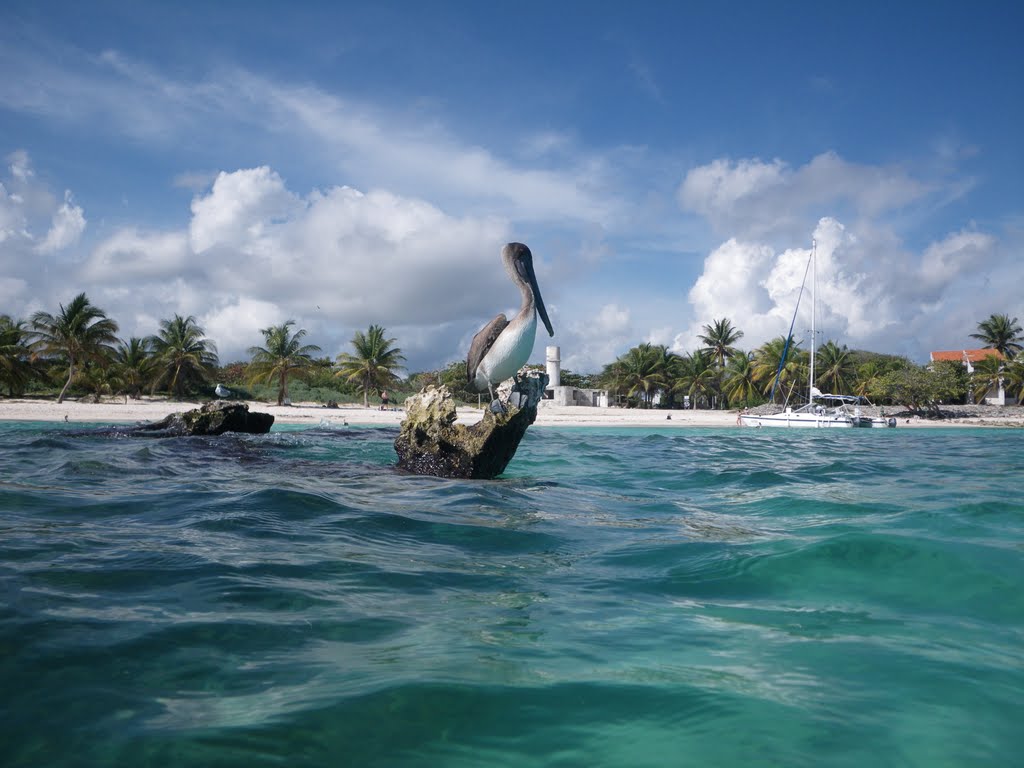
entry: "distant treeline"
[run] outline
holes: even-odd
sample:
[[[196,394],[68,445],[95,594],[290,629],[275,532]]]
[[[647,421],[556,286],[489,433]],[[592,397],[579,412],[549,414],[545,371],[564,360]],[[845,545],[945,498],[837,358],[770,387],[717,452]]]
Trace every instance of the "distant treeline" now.
[[[304,343],[306,332],[291,321],[261,329],[263,344],[249,348],[250,360],[221,365],[215,344],[192,316],[165,318],[151,336],[118,338],[119,325],[81,293],[55,313],[38,312],[25,321],[0,314],[0,390],[8,396],[102,397],[164,394],[176,398],[212,397],[217,382],[230,387],[236,396],[259,400],[328,402],[377,401],[386,390],[394,403],[430,384],[444,384],[463,402],[477,403],[478,394],[467,390],[465,361],[453,361],[440,370],[402,374],[405,358],[382,326],[372,325],[351,338],[352,350],[332,358],[316,356],[320,347]],[[748,352],[735,345],[745,335],[726,317],[704,326],[700,348],[681,355],[662,345],[638,344],[596,373],[561,372],[562,385],[608,390],[615,402],[630,407],[732,408],[758,406],[774,396],[775,402],[799,402],[806,397],[811,357],[798,339],[777,337]],[[1024,389],[1023,331],[1016,318],[995,314],[978,324],[978,332],[971,335],[993,354],[973,364],[973,374],[961,362],[939,362],[921,367],[902,357],[850,349],[830,339],[815,350],[815,386],[823,392],[862,396],[877,404],[898,405],[915,410],[978,400],[1002,384],[1007,394],[1020,398]]]

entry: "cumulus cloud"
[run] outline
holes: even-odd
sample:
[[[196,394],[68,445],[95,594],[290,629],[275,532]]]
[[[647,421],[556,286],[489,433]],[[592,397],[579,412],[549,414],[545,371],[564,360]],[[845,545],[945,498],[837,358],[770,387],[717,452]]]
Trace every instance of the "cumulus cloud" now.
[[[118,228],[59,270],[49,270],[57,248],[74,246],[86,217],[68,194],[63,204],[47,210],[48,228],[40,217],[28,217],[24,200],[7,187],[20,185],[20,191],[45,199],[45,189],[28,189],[27,182],[40,187],[27,162],[19,162],[20,175],[9,174],[0,187],[0,229],[7,240],[0,254],[5,273],[4,292],[19,298],[5,310],[22,315],[81,290],[119,322],[124,336],[154,334],[160,320],[176,314],[196,316],[227,360],[244,358],[249,347],[260,342],[259,328],[294,318],[329,355],[346,348],[353,331],[374,323],[407,330],[401,344],[412,366],[422,368],[461,356],[468,341],[462,337],[501,311],[514,312],[520,297],[500,266],[500,246],[512,238],[509,221],[495,217],[453,216],[424,201],[379,190],[365,193],[345,185],[298,194],[273,169],[262,167],[219,173],[211,186],[193,198],[186,226],[161,230]],[[543,282],[548,269],[540,255],[535,263]]]
[[[193,254],[186,234],[182,232],[142,232],[135,228],[126,228],[120,230],[97,245],[84,263],[83,274],[91,280],[117,283],[125,280],[142,281],[161,281],[173,278],[189,271]]]
[[[863,259],[858,242],[838,220],[823,217],[813,232],[817,269],[808,269],[811,248],[789,248],[777,253],[765,243],[740,242],[732,238],[705,259],[704,270],[689,293],[697,321],[675,339],[674,348],[689,349],[696,346],[703,325],[725,316],[744,332],[743,347],[752,349],[769,339],[787,333],[799,300],[802,312],[793,332],[799,337],[806,334],[810,326],[810,295],[813,285],[817,299],[816,328],[829,338],[852,344],[874,338],[895,322],[891,292],[886,280],[861,271],[858,266]],[[804,297],[800,297],[801,285],[806,285]]]
[[[646,148],[583,150],[571,129],[529,127],[481,146],[422,105],[389,106],[240,69],[206,71],[195,77],[170,75],[114,50],[95,55],[48,41],[19,42],[12,34],[0,50],[0,108],[73,131],[132,139],[138,149],[170,153],[186,135],[205,137],[189,154],[188,167],[219,169],[228,157],[259,157],[259,167],[177,175],[174,186],[193,190],[192,207],[171,215],[170,224],[98,229],[71,197],[55,198],[36,175],[26,151],[10,155],[0,186],[0,269],[12,312],[24,312],[86,290],[130,332],[152,333],[158,320],[176,312],[200,317],[228,360],[260,340],[257,328],[294,317],[326,351],[345,347],[353,329],[377,321],[399,336],[413,368],[460,356],[474,330],[500,311],[514,311],[519,297],[498,266],[498,248],[508,239],[548,238],[551,252],[601,254],[547,264],[539,248],[537,266],[567,366],[582,370],[597,368],[642,339],[675,338],[676,347],[691,349],[702,324],[726,315],[744,330],[749,346],[787,329],[811,237],[818,237],[823,330],[842,342],[892,351],[904,337],[916,345],[994,311],[1018,311],[1022,268],[1006,237],[969,227],[927,238],[897,219],[965,193],[969,183],[937,184],[918,179],[902,167],[854,163],[831,151],[799,164],[785,159],[721,158],[679,174],[675,148],[658,159]],[[665,270],[678,285],[641,286],[675,253],[681,267]],[[584,296],[577,286],[583,272],[600,288],[600,297]],[[565,326],[557,320],[559,287],[564,287],[565,317],[583,318]],[[688,258],[696,251],[706,256],[694,281]],[[287,177],[312,168],[314,181],[288,182]],[[688,291],[693,318],[685,316]]]
[[[965,276],[981,270],[992,263],[996,242],[991,235],[979,232],[960,231],[951,234],[942,240],[931,244],[925,249],[915,274],[907,281],[903,293],[923,302],[934,301],[951,289]]]
[[[249,255],[273,256],[269,249],[273,246],[279,224],[291,220],[302,207],[301,202],[287,190],[280,176],[266,167],[219,173],[209,194],[195,198],[192,203],[192,218],[190,226],[191,248],[198,254],[221,248],[231,249],[244,248]]]
[[[805,165],[795,168],[778,158],[767,163],[759,159],[717,159],[708,164],[689,170],[678,190],[678,199],[683,210],[704,216],[717,231],[745,238],[770,238],[777,235],[792,237],[806,228],[808,217],[825,210],[847,211],[850,215],[872,218],[900,209],[923,198],[934,190],[931,186],[913,178],[900,168],[861,165],[847,162],[834,152],[826,152],[818,155]]]
[[[202,315],[198,318],[201,325],[209,337],[216,340],[219,347],[232,352],[231,359],[243,357],[237,350],[246,350],[253,346],[264,346],[264,339],[259,329],[281,324],[292,318],[286,316],[286,312],[272,302],[240,296],[238,299]],[[228,362],[228,358],[221,361]]]
[[[963,344],[979,320],[996,311],[1013,311],[1021,303],[1011,290],[999,290],[1006,280],[1015,285],[1024,278],[1024,268],[999,253],[996,240],[991,234],[969,231],[953,233],[915,253],[889,234],[867,228],[863,237],[833,217],[824,217],[810,234],[817,246],[816,321],[818,343],[830,339],[851,347],[888,351],[923,360],[930,350]],[[699,347],[698,337],[704,324],[726,316],[745,334],[739,346],[748,350],[788,331],[810,255],[810,247],[796,247],[777,251],[763,242],[746,242],[731,238],[709,254],[689,296],[695,321],[676,337],[673,346],[679,352]],[[811,274],[793,333],[809,345]],[[993,298],[979,310],[978,297],[988,292]],[[1000,275],[999,285],[992,284],[992,275]]]
[[[774,255],[771,248],[762,244],[741,242],[732,237],[708,255],[704,262],[704,269],[690,290],[688,297],[697,315],[707,319],[730,316],[740,310],[751,319],[762,318],[773,309],[774,304],[764,284],[765,274],[772,263]]]
[[[281,176],[267,167],[219,173],[211,188],[193,198],[187,231],[144,232],[125,227],[96,245],[83,265],[81,275],[104,287],[98,295],[135,318],[131,328],[150,321],[176,313],[197,315],[226,360],[244,357],[247,348],[260,342],[259,328],[294,318],[325,351],[342,349],[354,330],[376,322],[390,328],[438,327],[455,321],[471,329],[503,308],[517,304],[518,294],[500,269],[499,250],[509,237],[508,222],[495,218],[453,217],[426,202],[381,191],[365,193],[347,186],[313,191],[303,196],[289,190]],[[449,351],[431,349],[429,355],[458,356],[458,339],[448,336]],[[413,334],[401,345],[416,364],[416,338]],[[436,334],[425,334],[423,343],[438,344],[445,341]],[[126,296],[114,287],[127,283],[132,287]]]
[[[558,338],[547,343],[561,346],[562,368],[578,372],[593,372],[599,370],[601,365],[612,362],[628,348],[638,343],[630,309],[615,303],[606,303],[597,308],[593,314],[581,320],[573,322],[563,331],[558,331]]]

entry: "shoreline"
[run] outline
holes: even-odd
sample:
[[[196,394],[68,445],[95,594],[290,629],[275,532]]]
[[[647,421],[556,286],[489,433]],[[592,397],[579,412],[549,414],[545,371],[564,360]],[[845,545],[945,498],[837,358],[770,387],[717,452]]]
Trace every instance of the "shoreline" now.
[[[97,403],[68,400],[58,405],[55,400],[19,399],[0,399],[0,421],[34,421],[80,423],[133,423],[157,421],[172,413],[190,410],[202,406],[200,401],[174,401],[163,398],[144,398],[137,400],[110,399]],[[542,402],[538,410],[536,426],[597,427],[633,427],[682,428],[687,427],[738,428],[738,411],[684,410],[654,410],[560,406]],[[310,402],[285,406],[245,400],[250,410],[274,415],[276,424],[316,426],[325,421],[332,426],[399,426],[405,414],[401,407],[382,411],[377,406],[345,405],[330,409]],[[976,409],[959,417],[939,419],[899,416],[897,428],[929,428],[984,427],[989,428],[1024,427],[1024,407],[995,409],[991,415],[978,415]],[[479,409],[462,407],[458,413],[458,422],[467,425],[477,422],[483,413]]]

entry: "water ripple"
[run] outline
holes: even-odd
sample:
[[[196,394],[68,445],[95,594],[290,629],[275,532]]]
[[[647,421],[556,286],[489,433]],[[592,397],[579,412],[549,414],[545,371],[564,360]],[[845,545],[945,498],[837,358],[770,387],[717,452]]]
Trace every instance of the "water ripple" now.
[[[1020,648],[1024,646],[1024,507],[1019,494],[1019,435],[1007,432],[889,430],[845,435],[726,430],[530,429],[505,478],[476,482],[410,476],[394,470],[393,429],[279,429],[266,436],[149,439],[107,430],[0,424],[0,737],[8,765],[510,765],[666,765],[683,755],[694,764],[864,765],[1003,765],[1024,746],[1015,714],[1024,695]]]

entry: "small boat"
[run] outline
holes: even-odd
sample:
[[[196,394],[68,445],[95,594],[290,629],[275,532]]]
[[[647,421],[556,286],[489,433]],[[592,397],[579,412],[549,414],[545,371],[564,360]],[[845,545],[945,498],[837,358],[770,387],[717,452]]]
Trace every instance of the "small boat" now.
[[[750,427],[822,428],[853,428],[896,427],[896,418],[874,417],[864,415],[858,406],[865,404],[860,397],[840,395],[823,394],[814,386],[815,376],[815,313],[816,259],[816,242],[812,241],[812,247],[804,277],[806,284],[807,272],[811,271],[811,331],[810,364],[807,404],[796,408],[788,406],[780,413],[766,414],[741,413],[738,418],[738,425]],[[786,345],[773,383],[771,400],[773,401],[799,308],[799,297]],[[804,284],[799,292],[802,297]]]
[[[832,409],[833,413],[837,414],[841,412],[847,415],[851,420],[851,426],[857,428],[871,428],[876,427],[891,428],[897,426],[895,417],[875,416],[870,416],[863,413],[860,406],[871,406],[871,403],[862,397],[849,395],[840,395],[821,393],[816,389],[812,389],[812,396],[820,408]]]

